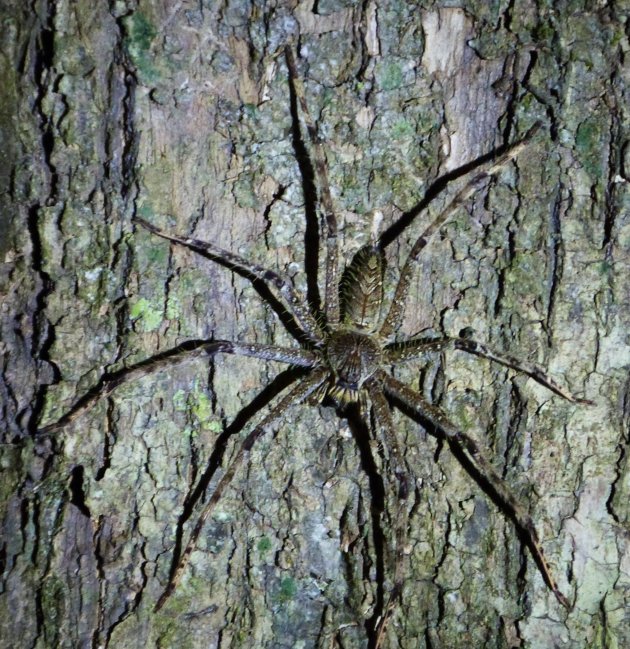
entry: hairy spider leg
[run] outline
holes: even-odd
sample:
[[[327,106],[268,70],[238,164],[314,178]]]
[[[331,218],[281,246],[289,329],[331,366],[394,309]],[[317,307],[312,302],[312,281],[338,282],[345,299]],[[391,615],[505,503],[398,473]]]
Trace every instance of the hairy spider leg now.
[[[528,145],[541,125],[537,122],[530,128],[522,139],[511,145],[485,170],[475,175],[455,196],[441,213],[428,225],[415,242],[402,268],[390,307],[379,332],[382,339],[388,340],[395,335],[401,324],[410,284],[421,252],[428,243],[430,239],[475,192],[483,181],[495,174],[509,162],[518,156]]]
[[[498,499],[510,513],[513,520],[521,531],[542,577],[559,602],[566,608],[571,609],[571,603],[560,590],[544,555],[532,518],[521,503],[516,498],[505,481],[496,471],[475,440],[452,424],[440,409],[427,401],[422,395],[396,379],[385,374],[383,380],[385,392],[416,412],[421,417],[427,420],[447,437],[446,438],[464,452],[474,469],[488,484]]]
[[[432,352],[440,352],[450,349],[457,349],[479,357],[487,359],[527,375],[554,393],[573,403],[593,405],[593,401],[575,396],[560,384],[539,365],[518,359],[508,354],[495,351],[485,344],[466,337],[453,338],[449,337],[441,337],[437,338],[427,338],[411,339],[407,341],[388,345],[385,350],[385,358],[391,363],[410,361]]]
[[[316,176],[319,184],[318,192],[322,213],[322,228],[326,236],[325,314],[328,325],[333,327],[339,324],[340,320],[339,291],[339,261],[337,229],[337,220],[329,184],[327,173],[326,155],[314,121],[309,111],[306,99],[303,82],[298,72],[294,54],[291,46],[286,46],[285,55],[290,78],[295,94],[299,102],[314,155]]]
[[[166,588],[155,606],[155,611],[159,611],[169,597],[177,587],[188,564],[191,556],[196,547],[197,541],[206,521],[220,499],[225,489],[232,481],[237,470],[249,456],[251,450],[256,441],[281,417],[290,406],[301,403],[311,395],[328,377],[328,371],[323,368],[313,369],[313,373],[301,379],[270,411],[250,433],[244,439],[201,513],[192,531],[186,546],[174,567]]]
[[[395,527],[395,549],[393,579],[393,586],[389,596],[384,595],[383,605],[380,617],[375,628],[375,649],[379,649],[384,641],[386,628],[395,610],[402,592],[404,576],[405,547],[407,543],[408,531],[408,516],[407,501],[409,490],[409,480],[408,471],[402,451],[402,447],[395,428],[390,408],[383,392],[382,382],[386,372],[381,371],[366,383],[366,387],[372,406],[376,428],[381,434],[385,446],[390,454],[390,467],[398,481],[396,522]]]
[[[250,262],[238,255],[207,242],[192,238],[167,233],[141,218],[136,216],[133,220],[149,231],[162,238],[182,245],[198,253],[207,254],[215,258],[233,270],[239,271],[264,282],[276,289],[283,299],[283,303],[298,325],[305,336],[318,347],[324,343],[324,335],[318,323],[305,305],[305,301],[302,295],[292,285],[289,279],[277,271],[265,268],[257,264]]]
[[[77,400],[65,414],[56,421],[38,429],[37,434],[41,436],[54,434],[69,425],[92,409],[98,401],[108,396],[120,385],[169,368],[181,363],[220,353],[225,353],[277,361],[310,368],[318,363],[316,355],[306,350],[298,348],[287,348],[251,343],[236,343],[224,340],[188,342],[130,366],[102,376],[98,384]]]

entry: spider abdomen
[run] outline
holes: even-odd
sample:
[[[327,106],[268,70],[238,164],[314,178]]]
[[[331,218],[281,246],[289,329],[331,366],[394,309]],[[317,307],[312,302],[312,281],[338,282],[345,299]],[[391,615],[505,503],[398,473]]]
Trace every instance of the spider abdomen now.
[[[383,294],[384,258],[381,250],[374,245],[366,245],[358,251],[346,269],[341,284],[341,298],[344,322],[356,329],[367,331],[375,331],[379,323]]]
[[[382,352],[380,346],[372,338],[365,334],[350,330],[338,330],[331,334],[326,350],[328,362],[335,379],[328,391],[330,396],[341,403],[357,399],[357,394],[364,384],[380,367]]]

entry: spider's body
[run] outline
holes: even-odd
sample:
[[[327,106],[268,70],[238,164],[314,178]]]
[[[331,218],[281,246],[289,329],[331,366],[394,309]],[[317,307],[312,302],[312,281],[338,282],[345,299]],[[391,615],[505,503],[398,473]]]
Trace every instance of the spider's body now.
[[[369,244],[360,249],[346,270],[340,285],[341,305],[343,310],[342,319],[350,328],[359,332],[373,333],[377,331],[383,303],[383,279],[385,268],[384,257],[381,250],[374,244]]]
[[[373,338],[366,334],[351,330],[340,329],[331,333],[326,348],[326,358],[330,369],[332,384],[329,390],[329,394],[332,398],[341,403],[357,400],[358,392],[363,389],[365,382],[372,377],[379,370],[382,357],[382,351],[378,344]]]
[[[357,253],[345,272],[339,288],[341,300],[341,324],[332,324],[325,343],[325,358],[331,374],[329,382],[328,395],[340,405],[361,400],[359,395],[366,381],[374,376],[380,368],[383,358],[383,349],[380,339],[375,333],[382,308],[384,263],[383,256],[377,246],[371,244],[364,247]]]
[[[43,430],[48,433],[67,424],[125,380],[151,372],[195,354],[228,353],[282,362],[306,368],[252,431],[243,440],[207,502],[180,557],[175,559],[168,585],[157,606],[161,607],[180,581],[206,520],[257,440],[294,404],[331,398],[341,406],[358,402],[361,415],[374,424],[374,450],[385,449],[389,469],[398,482],[400,503],[391,555],[395,557],[391,599],[381,603],[381,615],[375,622],[376,645],[380,646],[383,631],[402,588],[404,552],[408,514],[403,502],[408,495],[404,449],[392,420],[390,401],[411,412],[459,449],[476,475],[481,477],[521,532],[546,583],[561,603],[568,606],[545,560],[532,519],[477,444],[466,432],[457,428],[438,407],[426,400],[419,392],[394,378],[387,370],[397,363],[417,359],[429,352],[456,349],[485,358],[524,373],[567,400],[583,403],[536,366],[490,349],[483,344],[466,338],[433,337],[397,340],[411,279],[419,256],[429,240],[484,180],[518,156],[538,126],[534,126],[522,140],[508,147],[490,168],[473,178],[415,240],[390,299],[383,300],[385,267],[384,256],[374,227],[371,243],[360,249],[339,280],[336,219],[326,173],[325,156],[305,99],[292,51],[287,49],[286,56],[293,92],[298,99],[314,153],[325,248],[325,292],[323,308],[312,312],[307,301],[280,272],[267,269],[205,241],[167,233],[137,217],[136,222],[156,235],[211,258],[249,278],[266,283],[295,323],[301,345],[293,348],[212,340],[173,350],[103,379],[94,391],[76,403],[69,413]]]

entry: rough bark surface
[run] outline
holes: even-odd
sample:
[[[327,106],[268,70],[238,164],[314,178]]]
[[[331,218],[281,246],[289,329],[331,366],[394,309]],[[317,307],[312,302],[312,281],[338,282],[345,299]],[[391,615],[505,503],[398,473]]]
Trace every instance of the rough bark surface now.
[[[529,150],[470,201],[428,247],[411,291],[402,334],[457,333],[467,327],[494,347],[542,364],[574,391],[597,402],[593,408],[568,404],[531,381],[482,360],[456,353],[392,371],[430,397],[481,444],[535,519],[548,558],[574,607],[566,612],[548,591],[509,518],[490,500],[441,441],[396,411],[394,417],[416,477],[403,594],[383,646],[410,649],[596,647],[630,647],[630,491],[629,204],[628,31],[620,3],[565,2],[375,2],[196,2],[155,0],[96,2],[5,0],[0,8],[2,52],[0,210],[0,397],[2,421],[0,645],[8,647],[355,648],[372,646],[368,630],[377,595],[376,574],[384,540],[373,533],[375,471],[365,464],[346,421],[328,407],[295,406],[276,431],[263,438],[208,524],[182,584],[159,614],[152,610],[166,583],[178,534],[185,539],[200,505],[190,500],[218,444],[226,447],[223,467],[269,397],[252,401],[283,367],[249,358],[227,357],[192,362],[123,386],[81,419],[49,439],[37,435],[38,428],[58,417],[103,375],[191,339],[211,338],[294,345],[275,314],[246,280],[134,227],[134,213],[170,231],[209,240],[264,265],[285,271],[306,292],[305,265],[318,241],[304,211],[304,186],[296,158],[284,46],[298,41],[306,94],[326,146],[331,184],[339,213],[342,259],[348,260],[369,237],[372,209],[382,209],[386,228],[417,205],[437,178],[516,138],[539,119],[545,126]],[[430,217],[422,212],[387,249],[389,292],[410,244]],[[432,203],[433,215],[458,185],[455,179]]]

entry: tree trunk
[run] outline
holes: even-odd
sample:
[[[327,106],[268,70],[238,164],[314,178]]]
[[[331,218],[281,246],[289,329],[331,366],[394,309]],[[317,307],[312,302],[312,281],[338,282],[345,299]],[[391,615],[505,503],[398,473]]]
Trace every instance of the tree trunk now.
[[[385,280],[389,298],[414,238],[464,182],[460,167],[517,139],[538,119],[544,126],[526,151],[479,190],[426,247],[409,295],[401,338],[423,333],[456,336],[467,327],[494,348],[537,363],[594,406],[570,404],[518,373],[458,351],[391,369],[394,375],[430,398],[479,443],[533,518],[550,564],[573,608],[565,611],[546,586],[510,515],[489,498],[440,437],[396,409],[392,414],[414,477],[401,602],[385,632],[384,648],[630,647],[628,529],[630,411],[628,157],[627,33],[619,4],[585,3],[468,3],[468,9],[398,2],[100,2],[37,0],[30,6],[8,0],[2,6],[2,69],[1,353],[3,423],[1,645],[8,647],[375,647],[374,621],[392,577],[388,565],[395,530],[378,513],[382,458],[367,461],[356,429],[331,406],[296,405],[259,441],[207,523],[181,583],[160,612],[153,610],[204,500],[193,498],[210,462],[220,462],[205,493],[208,497],[241,440],[281,387],[259,394],[284,368],[280,364],[232,355],[198,360],[124,384],[83,416],[50,437],[37,433],[109,373],[190,340],[219,339],[297,346],[258,287],[223,266],[159,239],[133,224],[135,214],[168,231],[216,243],[266,267],[283,271],[314,303],[324,259],[304,194],[311,184],[301,161],[283,47],[295,45],[307,99],[326,149],[344,264],[370,237],[373,210],[383,210],[389,268]],[[427,193],[433,200],[428,211],[417,210]]]

